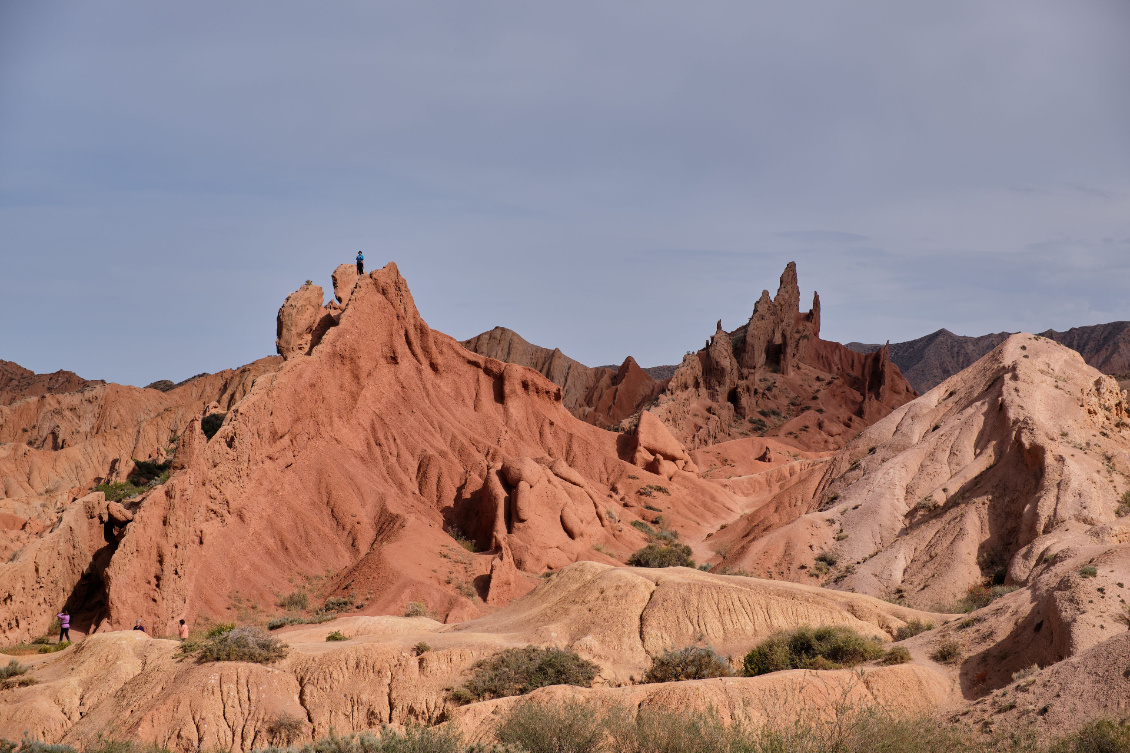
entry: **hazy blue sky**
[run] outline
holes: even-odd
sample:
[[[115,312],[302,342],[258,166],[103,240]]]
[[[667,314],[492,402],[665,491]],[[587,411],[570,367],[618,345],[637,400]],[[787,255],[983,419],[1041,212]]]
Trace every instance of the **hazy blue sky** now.
[[[791,258],[798,262],[803,299],[820,290],[826,339],[899,342],[945,327],[962,334],[1058,328],[1130,318],[1130,2],[1115,0],[673,2],[187,2],[2,0],[0,21],[0,357],[43,372],[66,367],[85,376],[138,384],[234,366],[274,352],[274,315],[285,296],[309,277],[328,287],[330,270],[364,248],[370,268],[396,260],[429,324],[462,339],[499,324],[591,364],[616,362],[630,353],[645,365],[676,362],[713,332],[715,319],[736,328]]]

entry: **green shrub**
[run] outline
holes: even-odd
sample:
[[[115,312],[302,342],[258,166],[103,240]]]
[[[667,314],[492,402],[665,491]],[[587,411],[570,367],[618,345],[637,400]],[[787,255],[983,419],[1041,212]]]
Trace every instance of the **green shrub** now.
[[[11,659],[6,666],[0,666],[0,690],[6,690],[11,688],[22,687],[35,684],[39,682],[34,678],[25,675],[32,668],[26,665],[22,665],[15,659]]]
[[[829,551],[822,551],[816,555],[815,560],[818,563],[822,563],[829,567],[834,567],[838,564],[839,558],[835,552]]]
[[[896,646],[888,650],[884,656],[879,661],[880,664],[887,665],[894,665],[906,663],[912,660],[909,650],[902,646]]]
[[[981,584],[969,588],[965,596],[957,602],[955,606],[950,609],[951,613],[967,613],[985,607],[1000,597],[1017,590],[1016,586],[993,585]]]
[[[418,601],[408,602],[404,617],[430,617],[429,611],[426,603]]]
[[[744,672],[748,677],[790,669],[834,669],[853,666],[878,658],[885,653],[881,641],[860,634],[852,628],[841,626],[827,626],[815,628],[803,626],[789,632],[780,632],[759,644],[747,654],[744,660]]]
[[[419,656],[431,650],[431,647],[428,643],[421,641],[414,646],[413,650],[416,655]]]
[[[304,734],[306,726],[305,722],[300,718],[291,714],[283,713],[271,720],[266,726],[266,731],[271,740],[277,743],[289,745]]]
[[[936,626],[931,622],[926,622],[916,619],[912,619],[897,629],[894,638],[897,641],[902,641],[926,631],[933,629]]]
[[[1049,753],[1124,753],[1130,750],[1130,726],[1125,719],[1119,723],[1108,719],[1101,719],[1088,724],[1077,732],[1053,744],[1049,749]]]
[[[635,520],[630,523],[631,526],[636,528],[650,537],[655,535],[655,530],[646,522],[639,520]]]
[[[93,490],[103,492],[107,501],[121,501],[135,496],[145,491],[145,487],[135,485],[128,481],[123,482],[107,483],[95,486]]]
[[[1098,572],[1096,567],[1088,565],[1083,567],[1079,571],[1080,576],[1084,578],[1093,578],[1097,576]]]
[[[64,641],[53,644],[42,645],[38,648],[37,653],[42,654],[54,653],[66,649],[71,645],[71,641]]]
[[[962,644],[954,638],[943,638],[937,645],[934,652],[931,654],[931,658],[936,662],[954,665],[961,663],[964,657],[963,648]]]
[[[278,606],[291,611],[300,611],[308,609],[309,603],[309,597],[303,589],[297,589],[281,599],[277,603]]]
[[[354,606],[354,598],[351,594],[344,597],[333,597],[326,599],[320,611],[323,613],[338,613],[352,609]]]
[[[275,630],[287,626],[297,624],[320,624],[336,619],[337,614],[319,614],[310,617],[296,616],[288,616],[275,618],[269,621],[267,626],[269,630]]]
[[[257,627],[246,626],[232,629],[213,635],[209,630],[209,635],[201,644],[191,644],[186,641],[182,646],[182,653],[195,654],[198,662],[241,661],[269,664],[285,658],[288,652],[287,646],[278,639],[265,633]]]
[[[228,633],[237,628],[236,623],[218,623],[207,630],[206,634],[206,638],[211,639],[220,637]]]
[[[30,670],[30,666],[22,665],[15,659],[11,659],[6,666],[0,666],[0,680],[4,680],[25,674]]]
[[[664,544],[652,543],[634,553],[626,563],[631,566],[654,568],[677,567],[696,567],[691,556],[692,551],[689,546],[677,543]]]
[[[346,641],[350,639],[339,631],[335,630],[328,634],[325,640],[328,642]]]
[[[693,680],[729,676],[733,674],[729,662],[709,647],[687,647],[682,649],[668,651],[652,659],[652,663],[643,679],[643,683],[655,683],[685,680]]]
[[[462,687],[453,691],[453,699],[461,703],[527,694],[538,688],[551,685],[574,685],[589,688],[601,668],[572,651],[554,648],[525,647],[508,649],[488,658],[480,660],[472,666],[472,676]]]
[[[512,745],[527,753],[596,753],[607,749],[604,744],[608,727],[604,713],[578,702],[568,702],[560,704],[549,704],[532,701],[526,701],[514,705],[496,730],[496,737],[501,743]]]

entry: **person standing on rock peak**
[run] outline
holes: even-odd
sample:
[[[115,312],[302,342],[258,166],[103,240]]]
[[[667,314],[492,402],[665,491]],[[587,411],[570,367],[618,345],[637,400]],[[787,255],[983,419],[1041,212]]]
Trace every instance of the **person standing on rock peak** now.
[[[64,609],[57,616],[60,622],[60,633],[59,642],[61,643],[65,640],[70,643],[69,631],[71,618],[68,612]]]
[[[356,268],[359,275],[364,275],[364,257],[362,251],[358,251],[356,259]]]

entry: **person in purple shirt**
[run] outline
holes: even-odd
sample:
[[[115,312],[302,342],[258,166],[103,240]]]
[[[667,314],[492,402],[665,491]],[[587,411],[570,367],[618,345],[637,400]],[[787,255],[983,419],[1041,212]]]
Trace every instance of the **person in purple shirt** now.
[[[60,622],[60,633],[59,642],[62,643],[65,639],[68,643],[70,640],[69,631],[71,618],[68,612],[64,609],[57,617]]]

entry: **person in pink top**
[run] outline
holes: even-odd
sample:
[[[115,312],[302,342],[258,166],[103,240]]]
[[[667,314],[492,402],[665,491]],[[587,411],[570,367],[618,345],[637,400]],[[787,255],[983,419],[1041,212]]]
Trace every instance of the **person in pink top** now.
[[[189,636],[189,629],[186,623],[185,619],[179,619],[179,637],[182,642],[187,640]]]
[[[57,617],[60,622],[60,633],[59,642],[62,643],[65,639],[68,643],[70,640],[69,632],[70,624],[70,614],[64,609]]]

